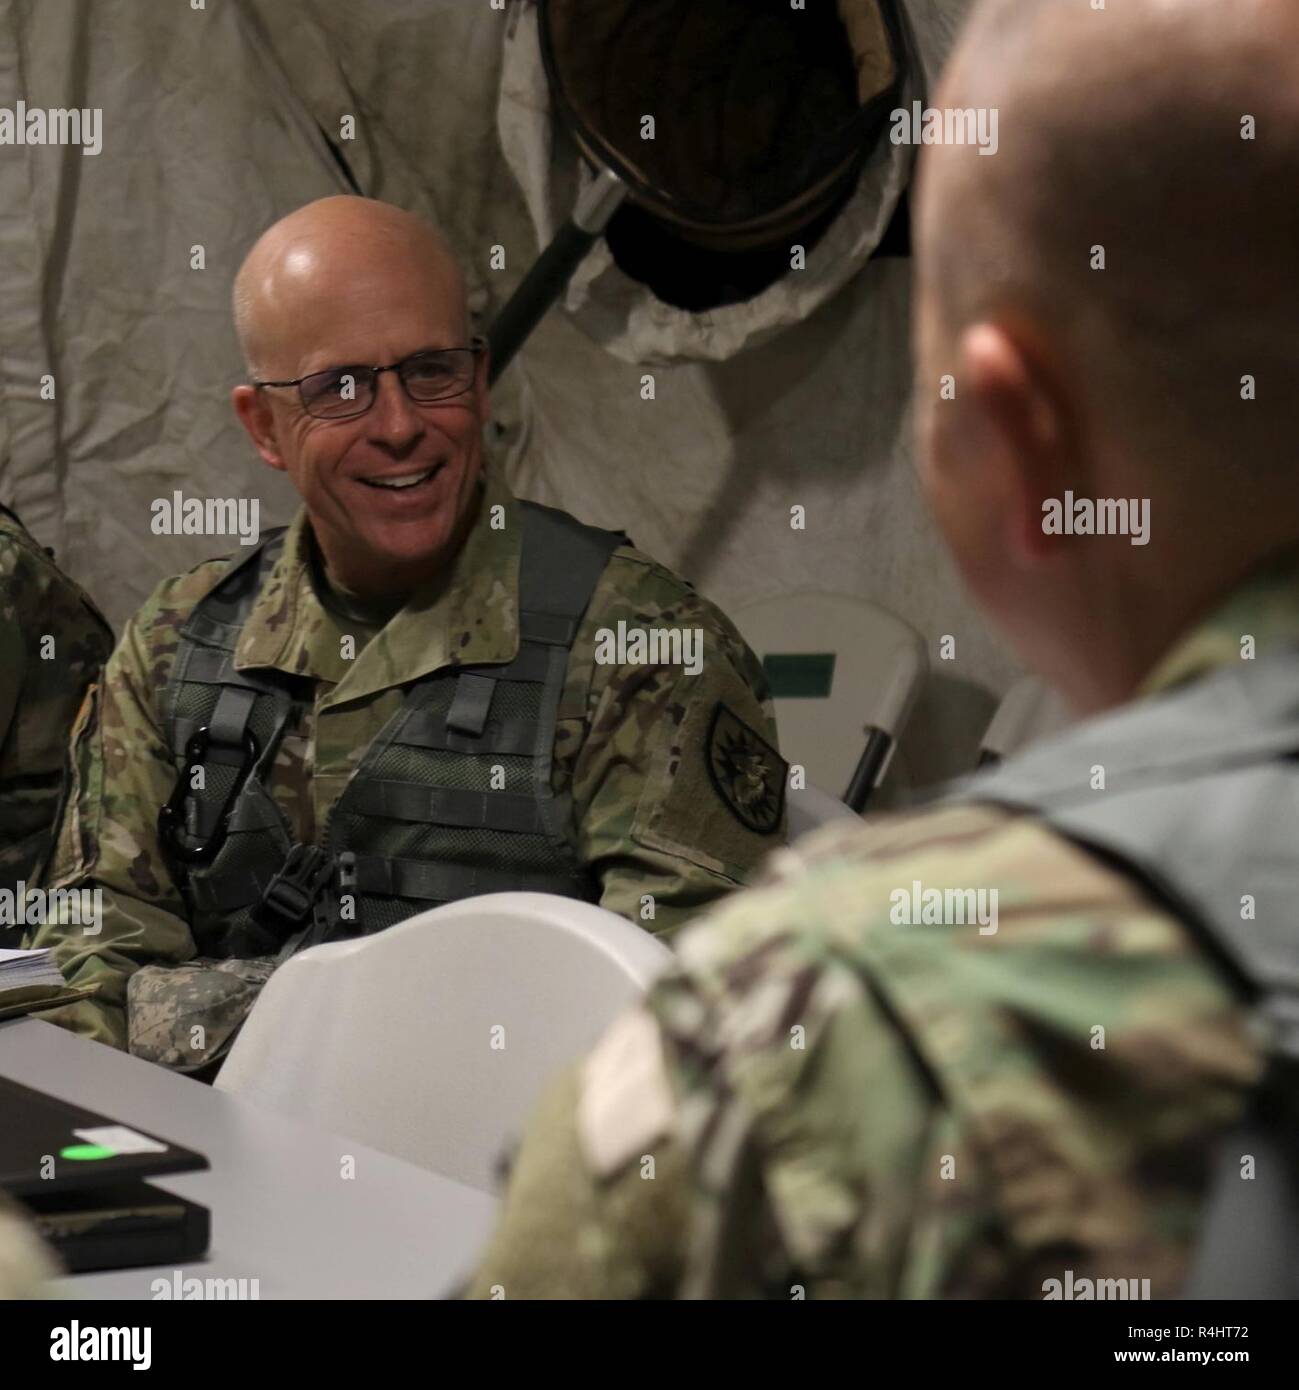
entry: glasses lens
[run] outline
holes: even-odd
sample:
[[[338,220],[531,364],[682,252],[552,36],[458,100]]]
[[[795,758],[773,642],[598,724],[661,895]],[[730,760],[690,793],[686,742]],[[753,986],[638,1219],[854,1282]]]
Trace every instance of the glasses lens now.
[[[471,387],[474,377],[474,352],[469,349],[451,349],[418,354],[406,360],[400,369],[403,382],[413,399],[426,403],[450,398],[463,393]]]
[[[365,412],[373,402],[374,374],[370,367],[352,366],[332,369],[303,378],[300,388],[303,404],[308,413],[318,418],[329,419],[343,418]]]

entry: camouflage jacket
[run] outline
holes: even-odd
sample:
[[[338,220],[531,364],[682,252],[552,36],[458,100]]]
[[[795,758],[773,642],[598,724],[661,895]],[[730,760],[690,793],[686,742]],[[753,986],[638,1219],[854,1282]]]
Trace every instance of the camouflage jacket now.
[[[1027,816],[982,804],[940,804],[918,812],[826,828],[773,858],[763,886],[735,897],[678,939],[675,969],[548,1093],[518,1153],[500,1225],[470,1289],[480,1297],[1046,1297],[1084,1281],[1146,1279],[1152,1297],[1174,1295],[1189,1270],[1214,1142],[1240,1115],[1263,1060],[1237,991],[1187,928],[1114,869]],[[1254,636],[1258,651],[1299,638],[1299,566],[1292,559],[1259,575],[1170,651],[1140,692],[1148,695],[1241,659],[1243,635]],[[899,883],[947,889],[979,884],[999,891],[998,927],[892,925],[891,903]]]
[[[53,1251],[41,1240],[24,1209],[4,1192],[0,1190],[0,1301],[23,1299],[28,1300],[54,1295],[51,1284],[62,1272]]]
[[[82,590],[58,569],[47,552],[36,543],[15,516],[0,507],[0,888],[12,889],[18,881],[32,882],[46,859],[64,785],[69,736],[83,698],[111,653],[112,631]]]
[[[758,832],[743,817],[745,788],[733,791],[710,770],[710,740],[719,704],[773,746],[776,740],[763,669],[725,616],[680,579],[628,545],[617,548],[598,584],[571,651],[555,739],[552,785],[571,794],[578,857],[601,884],[601,904],[659,934],[670,933],[690,914],[744,880],[783,835],[784,766],[773,755],[769,769],[770,824]],[[313,840],[370,741],[400,706],[408,683],[446,666],[509,661],[518,650],[517,589],[521,534],[519,505],[490,466],[478,518],[446,578],[414,596],[390,620],[367,629],[320,601],[305,517],[300,514],[241,634],[236,668],[266,668],[315,677],[314,707],[277,748],[268,786],[299,841]],[[215,560],[161,584],[128,625],[105,673],[100,710],[74,750],[78,782],[51,866],[54,886],[103,889],[100,931],[46,923],[34,943],[52,946],[70,984],[99,986],[97,997],[42,1015],[100,1040],[125,1047],[127,979],[142,965],[176,966],[196,954],[183,903],[159,847],[155,822],[177,779],[159,712],[184,620],[227,569]],[[613,665],[595,659],[621,621],[633,627],[699,628],[703,637],[698,673],[667,664]],[[224,985],[236,992],[260,986],[229,961]]]

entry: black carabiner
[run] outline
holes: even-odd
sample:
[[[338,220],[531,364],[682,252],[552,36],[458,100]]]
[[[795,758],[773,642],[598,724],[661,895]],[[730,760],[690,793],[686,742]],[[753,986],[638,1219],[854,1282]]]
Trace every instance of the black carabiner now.
[[[258,745],[251,731],[244,730],[244,759],[238,775],[220,811],[217,822],[217,831],[212,838],[198,845],[185,845],[180,838],[186,832],[185,803],[191,793],[187,774],[193,767],[202,765],[210,739],[210,729],[205,725],[190,737],[185,750],[186,762],[169,800],[159,811],[157,825],[159,839],[165,851],[171,856],[185,864],[204,864],[213,860],[225,841],[228,830],[227,823],[235,800],[242,789],[258,757]]]

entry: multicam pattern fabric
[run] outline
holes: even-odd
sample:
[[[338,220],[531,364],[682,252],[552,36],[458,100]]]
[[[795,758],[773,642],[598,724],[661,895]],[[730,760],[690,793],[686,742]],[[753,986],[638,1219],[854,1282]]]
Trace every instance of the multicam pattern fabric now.
[[[146,965],[134,972],[127,981],[128,1050],[137,1055],[179,1071],[197,1073],[224,1058],[255,999],[278,962],[272,957],[248,959],[194,960],[181,965]]]
[[[711,783],[706,762],[706,730],[713,709],[721,700],[773,747],[776,741],[763,669],[728,620],[690,586],[628,545],[614,552],[572,647],[556,733],[553,779],[556,791],[571,790],[578,856],[602,884],[602,904],[658,934],[671,934],[691,914],[747,878],[782,835],[756,832],[736,820]],[[242,633],[235,665],[304,675],[314,682],[314,700],[300,727],[286,732],[275,753],[269,788],[300,841],[315,839],[368,744],[399,707],[408,683],[447,666],[509,661],[518,647],[517,596],[521,530],[519,506],[490,467],[478,517],[448,579],[418,593],[382,627],[352,621],[322,602],[313,583],[309,531],[300,515]],[[177,780],[159,710],[185,619],[227,569],[215,560],[162,584],[129,624],[105,674],[101,716],[83,730],[75,751],[81,794],[64,817],[55,866],[57,882],[103,888],[103,929],[96,935],[48,923],[36,933],[35,943],[50,946],[70,982],[99,985],[98,997],[42,1016],[118,1046],[127,1045],[126,992],[128,977],[142,965],[175,966],[196,954],[183,901],[157,843],[156,818]],[[624,666],[596,662],[598,631],[619,625],[701,629],[702,668],[696,676],[668,664]]]
[[[45,860],[55,826],[64,781],[69,734],[87,691],[107,660],[112,646],[112,631],[79,587],[63,574],[13,515],[0,507],[0,887],[11,888],[20,881],[32,881]]]
[[[50,1282],[62,1273],[52,1251],[40,1239],[24,1211],[5,1192],[0,1192],[0,1301],[19,1299],[33,1299],[51,1295]]]
[[[986,805],[939,805],[919,813],[827,828],[774,858],[764,887],[737,896],[678,940],[678,965],[545,1100],[518,1153],[500,1227],[469,1291],[477,1296],[1050,1297],[1063,1286],[1176,1294],[1190,1267],[1215,1140],[1240,1116],[1263,1059],[1239,995],[1187,929],[1128,878],[1028,817]],[[1299,637],[1299,561],[1291,555],[1254,579],[1177,645],[1141,688],[1146,695]],[[997,930],[906,920],[917,888],[998,891]]]

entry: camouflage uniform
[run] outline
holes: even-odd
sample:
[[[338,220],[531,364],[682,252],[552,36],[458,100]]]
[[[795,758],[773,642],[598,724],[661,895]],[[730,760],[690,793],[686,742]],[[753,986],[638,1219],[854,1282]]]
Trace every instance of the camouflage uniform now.
[[[80,588],[60,571],[13,514],[0,507],[0,888],[12,890],[19,881],[33,882],[46,858],[63,790],[69,734],[89,687],[108,658],[112,645],[111,629]]]
[[[1174,1295],[1189,1270],[1215,1140],[1240,1117],[1263,1058],[1238,992],[1189,929],[1122,874],[1028,816],[983,804],[940,804],[916,813],[826,828],[772,859],[764,887],[737,896],[678,940],[678,966],[546,1097],[518,1154],[501,1224],[471,1288],[476,1296],[1059,1297],[1049,1280],[1149,1279],[1152,1297]],[[1171,651],[1142,688],[1146,695],[1241,661],[1241,636],[1254,635],[1259,653],[1299,638],[1299,562],[1293,556],[1258,575]],[[893,893],[914,883],[941,889],[998,889],[998,927],[892,924]]]
[[[719,704],[769,745],[776,740],[762,668],[727,619],[685,583],[628,545],[616,549],[596,588],[570,654],[555,739],[552,785],[571,794],[577,855],[600,883],[601,904],[660,934],[671,933],[687,916],[748,877],[759,861],[782,838],[784,767],[773,755],[761,768],[766,820],[747,814],[756,793],[751,786],[728,787],[709,767],[710,733]],[[383,622],[344,617],[318,595],[305,516],[299,515],[243,629],[235,666],[268,667],[315,678],[314,707],[278,743],[269,788],[300,842],[313,841],[369,743],[397,710],[410,681],[447,666],[508,661],[518,649],[517,586],[521,531],[519,505],[489,466],[480,511],[448,579]],[[158,707],[177,652],[177,634],[188,615],[226,570],[225,562],[210,562],[162,584],[130,623],[105,673],[101,716],[75,749],[80,786],[63,825],[53,876],[58,885],[103,888],[102,933],[45,925],[34,940],[51,946],[70,983],[99,986],[98,997],[42,1016],[118,1046],[127,1044],[127,982],[141,966],[179,967],[196,955],[185,906],[158,845],[155,820],[177,782]],[[696,676],[670,665],[618,666],[595,661],[599,628],[616,629],[620,620],[637,627],[702,628],[702,670]],[[238,1016],[268,971],[268,962],[225,962],[216,982]],[[177,1066],[166,1040],[138,1049]],[[355,659],[342,656],[346,637],[355,638]],[[504,508],[500,530],[488,523],[496,506]]]
[[[49,1282],[60,1274],[58,1263],[52,1251],[40,1240],[23,1210],[0,1190],[0,1300],[33,1299],[50,1294]]]

